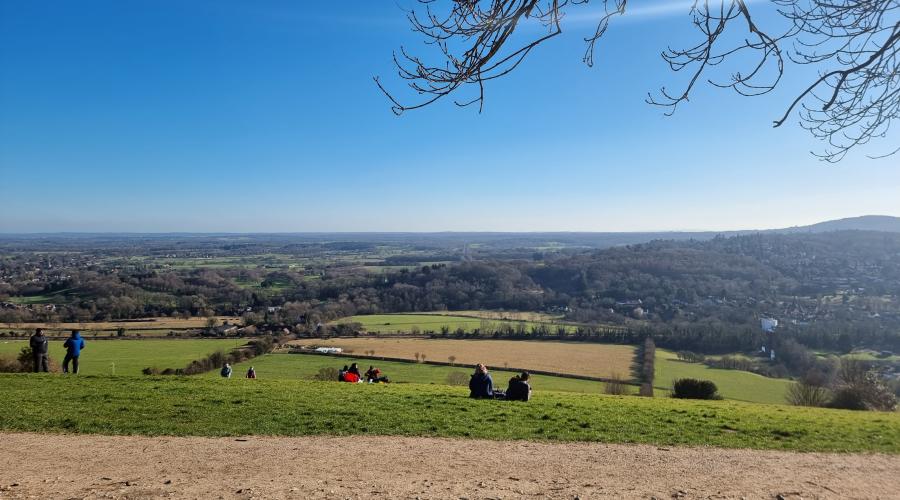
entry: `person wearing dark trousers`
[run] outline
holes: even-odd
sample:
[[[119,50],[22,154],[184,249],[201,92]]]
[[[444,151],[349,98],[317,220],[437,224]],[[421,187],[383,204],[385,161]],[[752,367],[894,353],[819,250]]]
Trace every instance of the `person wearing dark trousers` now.
[[[85,342],[81,337],[79,331],[73,330],[69,339],[65,341],[64,346],[67,351],[63,363],[63,373],[69,373],[69,363],[72,362],[73,369],[72,373],[77,374],[79,370],[79,359],[81,350],[85,348]]]
[[[29,342],[32,352],[34,368],[34,372],[49,372],[48,343],[48,339],[45,337],[41,328],[37,328],[35,332],[30,338]]]

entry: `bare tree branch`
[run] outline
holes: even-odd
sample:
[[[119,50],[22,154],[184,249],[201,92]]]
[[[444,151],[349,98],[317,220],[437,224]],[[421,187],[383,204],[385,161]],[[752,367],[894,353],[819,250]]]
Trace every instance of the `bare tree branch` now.
[[[799,109],[800,125],[827,144],[825,152],[813,154],[827,161],[839,161],[853,148],[885,135],[900,111],[900,68],[897,63],[900,44],[900,0],[767,0],[787,22],[787,28],[775,34],[758,27],[746,0],[694,0],[689,9],[693,25],[701,36],[697,43],[687,48],[669,48],[660,55],[673,72],[687,72],[687,81],[677,92],[662,87],[656,96],[648,94],[647,103],[667,108],[666,115],[672,115],[680,104],[688,100],[701,78],[716,87],[732,89],[740,95],[753,96],[769,93],[781,83],[786,59],[795,64],[824,66],[819,77],[801,91],[774,124],[777,128]],[[421,7],[407,13],[411,28],[439,51],[440,63],[430,63],[402,48],[393,56],[399,75],[414,93],[423,97],[418,103],[404,104],[375,77],[375,82],[392,103],[392,110],[397,114],[426,106],[469,85],[477,90],[474,98],[455,104],[463,107],[477,103],[480,111],[484,104],[485,82],[511,73],[535,47],[560,34],[567,9],[588,4],[591,0],[418,0]],[[627,15],[628,0],[594,0],[603,6],[592,34],[584,39],[587,47],[582,61],[592,67],[597,42],[604,36],[614,18]],[[705,75],[732,59],[749,66],[720,82]],[[540,24],[544,32],[537,36],[516,32],[526,23]],[[899,148],[872,158],[889,156],[898,152]]]

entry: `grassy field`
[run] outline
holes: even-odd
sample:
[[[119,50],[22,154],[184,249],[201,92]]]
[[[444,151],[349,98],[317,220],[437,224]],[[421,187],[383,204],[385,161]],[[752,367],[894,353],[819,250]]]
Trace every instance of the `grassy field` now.
[[[660,446],[680,445],[816,451],[900,453],[900,414],[891,414],[761,405],[724,401],[705,402],[623,396],[586,395],[540,392],[528,403],[468,399],[465,389],[421,385],[343,384],[326,382],[178,377],[64,377],[53,375],[0,375],[4,405],[0,405],[0,429],[8,431],[160,435],[238,436],[251,435],[392,435],[631,443],[647,443]]]
[[[563,319],[562,315],[554,315],[545,313],[533,312],[507,311],[477,310],[462,310],[460,311],[437,311],[420,313],[426,315],[433,315],[452,316],[481,318],[491,320],[507,320],[520,321],[543,322],[559,321]]]
[[[62,331],[76,329],[85,331],[114,330],[121,328],[129,330],[164,329],[178,329],[201,328],[205,327],[207,318],[203,317],[183,318],[159,317],[139,320],[125,321],[79,322],[44,323],[3,323],[5,329],[14,330],[41,328],[53,331]],[[223,321],[240,324],[241,319],[237,317],[220,316],[216,318],[220,325]]]
[[[234,376],[243,377],[250,365],[254,367],[259,378],[283,380],[310,380],[322,368],[339,368],[357,361],[363,372],[371,365],[376,366],[395,383],[432,384],[447,385],[448,374],[456,372],[461,373],[468,377],[473,369],[469,366],[450,367],[413,363],[393,362],[329,356],[294,354],[268,354],[234,366]],[[539,375],[533,375],[532,386],[536,391],[555,391],[599,394],[603,392],[604,384],[600,382]],[[505,390],[509,379],[516,373],[492,369],[491,373],[496,387]],[[217,379],[218,373],[210,372],[202,376]]]
[[[758,403],[786,404],[785,397],[786,392],[791,382],[787,380],[769,378],[749,372],[734,370],[714,369],[698,363],[690,363],[679,361],[674,352],[657,349],[656,354],[656,369],[654,385],[661,389],[670,389],[672,381],[679,378],[694,378],[712,380],[718,387],[720,392],[725,398]]]
[[[482,362],[494,368],[507,367],[600,377],[610,377],[617,374],[629,380],[635,351],[634,346],[550,341],[437,339],[381,338],[340,338],[325,340],[306,340],[293,342],[300,345],[338,347],[360,354],[373,350],[376,356],[399,358],[414,360],[416,354],[425,354],[427,360],[443,362],[448,362],[451,355],[455,357],[454,363],[472,365]]]
[[[182,368],[192,360],[200,358],[219,349],[226,351],[246,343],[246,340],[229,339],[225,340],[219,339],[151,340],[109,340],[87,341],[85,349],[80,358],[80,375],[100,374],[107,375],[114,373],[118,375],[140,375],[142,369],[147,367],[170,368]],[[28,345],[27,340],[0,340],[0,355],[16,356],[22,348]],[[50,357],[58,363],[62,362],[65,353],[62,340],[50,341]]]
[[[386,334],[393,333],[410,333],[415,328],[422,332],[428,331],[439,332],[444,325],[452,332],[459,328],[469,331],[481,327],[484,320],[494,325],[509,324],[514,327],[522,323],[528,329],[543,324],[555,331],[557,326],[565,326],[569,331],[575,328],[570,325],[562,325],[557,323],[528,321],[498,321],[476,317],[446,314],[382,314],[380,315],[361,315],[344,318],[337,321],[342,323],[349,322],[354,322],[362,324],[366,331]]]

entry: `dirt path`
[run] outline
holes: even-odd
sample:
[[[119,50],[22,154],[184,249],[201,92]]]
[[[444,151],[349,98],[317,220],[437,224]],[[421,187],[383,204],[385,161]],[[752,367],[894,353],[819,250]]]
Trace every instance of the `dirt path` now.
[[[900,498],[900,457],[883,455],[800,454],[762,451],[591,444],[572,444],[380,437],[232,438],[109,437],[105,436],[16,434],[0,434],[0,498],[372,498],[631,498],[798,498]]]

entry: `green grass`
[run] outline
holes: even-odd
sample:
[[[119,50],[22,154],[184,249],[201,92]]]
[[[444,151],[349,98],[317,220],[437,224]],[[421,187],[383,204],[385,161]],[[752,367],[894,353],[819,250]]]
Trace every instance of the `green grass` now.
[[[243,344],[246,340],[197,339],[175,340],[96,340],[86,339],[86,346],[80,358],[80,374],[86,375],[95,374],[111,374],[114,368],[116,375],[139,375],[142,369],[147,367],[170,368],[182,368],[192,360],[203,357],[219,349],[226,351]],[[15,341],[9,340],[0,340],[0,355],[18,355],[22,348],[28,345],[26,340]],[[65,352],[62,340],[52,340],[50,344],[50,357],[58,363],[62,362]]]
[[[451,333],[458,328],[462,328],[468,332],[481,327],[483,320],[493,325],[509,324],[515,327],[520,324],[524,324],[529,331],[534,326],[545,325],[554,332],[560,324],[556,323],[525,322],[497,320],[485,320],[477,318],[462,316],[423,314],[382,314],[380,315],[361,315],[344,318],[338,322],[356,322],[361,324],[365,327],[366,331],[382,333],[409,333],[415,326],[422,332],[428,331],[439,332],[444,325],[449,328]],[[566,330],[571,330],[575,328],[569,325]]]
[[[714,369],[699,363],[689,363],[677,360],[676,353],[657,348],[654,386],[661,389],[670,389],[672,381],[679,378],[693,378],[709,380],[713,381],[719,389],[719,393],[725,398],[757,403],[786,404],[785,395],[791,382],[787,380],[770,378],[744,371],[734,370]]]
[[[62,304],[69,302],[69,295],[74,293],[73,289],[69,288],[60,290],[47,294],[24,296],[15,296],[8,298],[9,302],[17,304],[26,305]]]
[[[246,435],[391,435],[629,443],[818,451],[900,453],[900,415],[749,404],[729,401],[700,402],[668,399],[537,392],[530,403],[468,399],[467,389],[405,384],[374,385],[282,380],[256,380],[186,377],[122,377],[1,374],[0,391],[5,404],[0,405],[0,429],[7,431],[159,435],[237,436]]]
[[[448,373],[461,372],[468,376],[473,369],[469,366],[450,367],[415,363],[393,362],[351,358],[300,354],[270,354],[235,365],[235,376],[243,376],[249,366],[253,366],[260,378],[268,379],[289,380],[311,379],[322,368],[337,368],[357,362],[364,373],[370,365],[376,366],[395,383],[433,384],[446,385]],[[604,384],[600,382],[539,375],[532,375],[532,386],[537,390],[541,390],[598,394],[604,390]],[[509,379],[516,373],[502,370],[490,370],[496,387],[505,390]],[[217,373],[210,372],[203,376],[213,378],[218,377]]]

